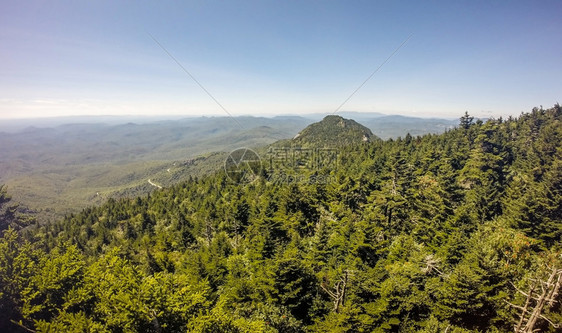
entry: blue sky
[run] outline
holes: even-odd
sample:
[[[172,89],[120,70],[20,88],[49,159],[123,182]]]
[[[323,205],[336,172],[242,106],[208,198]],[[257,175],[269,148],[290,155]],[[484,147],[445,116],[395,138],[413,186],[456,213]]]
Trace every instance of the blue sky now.
[[[562,98],[562,1],[415,1],[241,1],[235,2],[189,1],[1,1],[0,6],[0,118],[83,115],[224,115],[224,111],[149,37],[151,33],[233,115],[299,114],[334,111],[377,67],[411,35],[411,39],[345,104],[342,110],[434,117],[459,117],[466,110],[479,117],[517,115],[539,105],[550,107]]]

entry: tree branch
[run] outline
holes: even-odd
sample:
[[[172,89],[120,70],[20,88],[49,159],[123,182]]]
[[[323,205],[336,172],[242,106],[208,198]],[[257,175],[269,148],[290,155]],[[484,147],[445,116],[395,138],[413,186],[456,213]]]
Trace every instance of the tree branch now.
[[[13,320],[9,320],[14,324],[15,324],[29,332],[36,333],[38,332],[36,331],[31,329],[25,326],[20,322],[22,321],[18,322],[17,322]]]

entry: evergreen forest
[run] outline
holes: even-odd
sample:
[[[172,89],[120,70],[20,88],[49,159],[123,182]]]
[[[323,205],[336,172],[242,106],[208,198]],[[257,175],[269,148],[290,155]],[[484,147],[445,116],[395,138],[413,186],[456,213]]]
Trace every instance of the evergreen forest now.
[[[0,332],[443,332],[562,332],[562,106],[556,105],[547,109],[539,108],[508,119],[477,120],[466,113],[455,128],[442,133],[383,140],[372,136],[367,140],[347,127],[348,139],[338,136],[337,163],[315,167],[294,166],[286,171],[299,177],[271,177],[279,171],[265,163],[251,182],[237,183],[223,170],[205,176],[189,177],[178,183],[141,197],[113,199],[50,223],[33,223],[33,216],[19,214],[6,186],[0,189]],[[333,127],[313,125],[322,134],[305,131],[297,138],[299,146],[327,148],[319,138],[330,138]]]

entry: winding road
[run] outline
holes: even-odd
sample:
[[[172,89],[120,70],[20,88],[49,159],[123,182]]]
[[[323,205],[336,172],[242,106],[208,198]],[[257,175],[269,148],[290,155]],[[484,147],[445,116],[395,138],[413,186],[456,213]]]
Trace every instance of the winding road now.
[[[157,187],[158,189],[162,189],[162,186],[156,184],[151,181],[151,179],[148,179],[148,183],[153,186]]]

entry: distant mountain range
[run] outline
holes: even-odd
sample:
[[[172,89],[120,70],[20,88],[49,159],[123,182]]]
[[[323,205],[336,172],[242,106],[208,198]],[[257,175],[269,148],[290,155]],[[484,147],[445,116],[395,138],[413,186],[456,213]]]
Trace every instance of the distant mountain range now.
[[[335,146],[400,136],[442,132],[457,125],[457,121],[396,116],[343,112],[339,114],[321,117],[317,115],[301,116],[252,117],[203,117],[162,120],[154,118],[106,117],[78,117],[35,120],[16,120],[0,123],[0,184],[6,183],[16,200],[46,216],[56,217],[93,204],[99,204],[111,197],[143,195],[159,186],[169,186],[190,176],[201,176],[222,167],[226,153],[240,147],[258,148],[283,140],[294,139],[292,144],[304,146],[318,144],[325,146]],[[339,115],[352,115],[361,120],[357,122]]]
[[[282,115],[270,117],[241,116],[236,118],[238,122],[229,117],[216,116],[210,117],[192,117],[170,116],[165,117],[155,116],[86,116],[25,119],[5,119],[0,122],[0,132],[16,133],[25,130],[31,131],[35,128],[54,128],[63,125],[93,124],[102,125],[110,127],[128,124],[163,127],[172,123],[177,125],[194,124],[205,124],[210,121],[229,126],[234,125],[240,128],[253,128],[253,126],[269,126],[273,128],[278,125],[287,123],[297,126],[290,129],[294,131],[321,120],[327,115],[321,112],[316,114],[294,115]],[[458,125],[458,119],[424,118],[386,114],[374,112],[364,112],[342,111],[336,114],[346,119],[352,119],[366,126],[377,136],[383,139],[394,138],[404,136],[408,133],[415,136],[431,133],[439,134]]]

